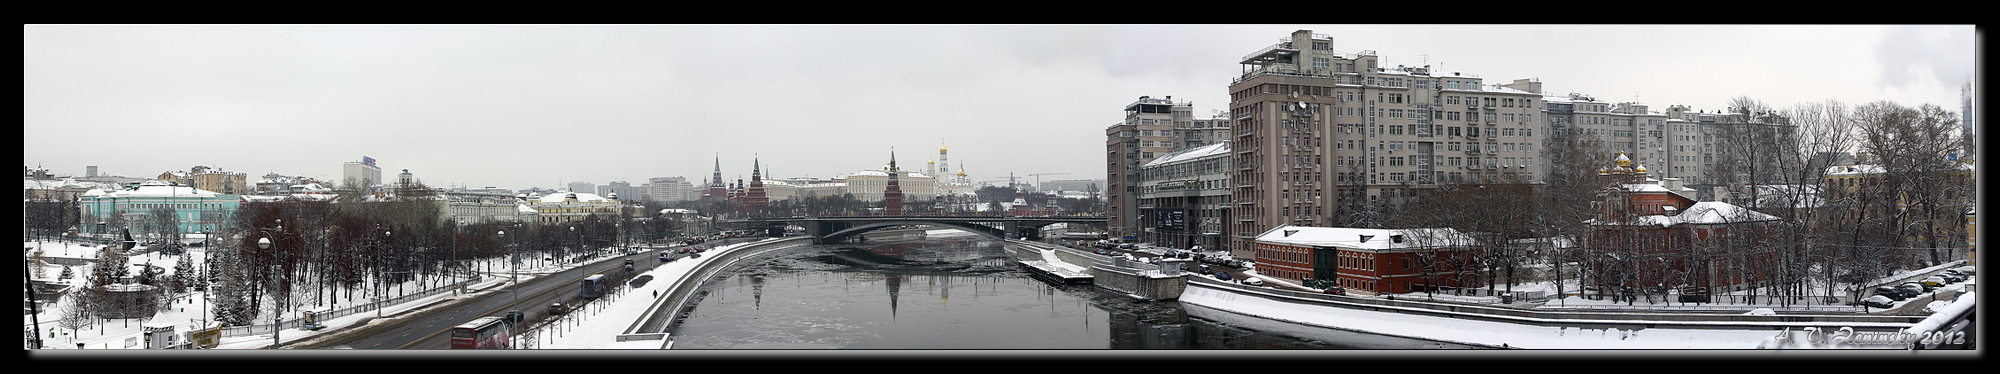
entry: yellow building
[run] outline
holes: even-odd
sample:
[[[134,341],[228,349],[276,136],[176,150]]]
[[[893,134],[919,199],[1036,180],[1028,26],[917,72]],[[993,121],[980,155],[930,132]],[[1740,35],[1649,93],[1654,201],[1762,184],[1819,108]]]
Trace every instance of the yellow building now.
[[[537,222],[552,224],[578,222],[595,213],[605,220],[616,220],[624,205],[614,198],[603,197],[592,193],[574,192],[559,192],[544,196],[530,196],[525,207],[531,209]]]
[[[1856,204],[1851,198],[1865,198],[1860,195],[1880,188],[1885,171],[1880,165],[1872,164],[1830,166],[1821,182],[1820,198],[1831,208],[1861,209],[1862,214],[1873,216],[1885,216],[1898,213],[1882,211],[1883,205]],[[1918,223],[1928,220],[1943,222],[1959,219],[1966,221],[1962,233],[1955,228],[1956,224],[1937,224],[1936,236],[1947,238],[1965,237],[1968,247],[1972,244],[1974,228],[1972,211],[1976,201],[1976,175],[1974,163],[1959,162],[1956,170],[1949,173],[1950,182],[1944,190],[1935,192],[1942,194],[1942,205],[1946,207],[1937,212],[1946,212],[1933,217],[1911,216],[1905,222]],[[1895,192],[1897,197],[1896,210],[1907,211],[1914,197],[1908,189]],[[1913,242],[1930,240],[1926,232],[1914,231],[1905,239]],[[1948,212],[1964,211],[1963,217],[1953,217]]]

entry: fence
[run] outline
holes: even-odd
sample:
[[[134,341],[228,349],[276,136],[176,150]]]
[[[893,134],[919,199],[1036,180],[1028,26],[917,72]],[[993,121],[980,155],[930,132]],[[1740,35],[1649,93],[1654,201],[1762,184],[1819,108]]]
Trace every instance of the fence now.
[[[358,313],[379,310],[378,305],[395,305],[452,291],[456,288],[469,286],[481,279],[473,278],[441,287],[403,295],[379,301],[364,303],[347,307],[335,309],[324,315],[315,316],[317,320],[323,323],[328,320]],[[222,337],[234,337],[272,334],[272,324],[253,325],[225,327],[221,332]],[[277,325],[281,329],[300,328],[303,324],[302,317],[289,320],[281,320]]]

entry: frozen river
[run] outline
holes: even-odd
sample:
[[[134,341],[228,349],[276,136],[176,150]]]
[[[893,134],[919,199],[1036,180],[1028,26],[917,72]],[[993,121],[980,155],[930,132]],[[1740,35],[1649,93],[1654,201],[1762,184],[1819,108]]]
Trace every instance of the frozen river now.
[[[1190,315],[1179,302],[1143,302],[1087,285],[1059,286],[1036,280],[1010,260],[998,242],[966,237],[928,239],[879,244],[811,245],[739,266],[707,281],[693,310],[673,331],[676,349],[923,349],[968,350],[1023,349],[1374,349],[1455,348],[1392,338],[1262,322],[1212,314]]]

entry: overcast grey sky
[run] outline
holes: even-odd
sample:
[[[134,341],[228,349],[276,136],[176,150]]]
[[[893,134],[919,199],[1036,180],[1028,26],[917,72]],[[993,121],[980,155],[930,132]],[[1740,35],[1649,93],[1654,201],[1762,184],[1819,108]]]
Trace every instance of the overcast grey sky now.
[[[206,164],[258,177],[268,172],[339,179],[341,163],[373,156],[387,178],[405,168],[430,185],[562,188],[569,181],[642,183],[657,175],[707,180],[719,156],[725,179],[749,178],[753,154],[776,175],[826,177],[883,166],[893,147],[900,166],[920,170],[946,145],[954,171],[962,164],[975,181],[1049,172],[1041,180],[1104,179],[1104,128],[1123,119],[1122,107],[1143,95],[1191,102],[1198,116],[1225,109],[1227,85],[1240,73],[1239,59],[1302,29],[1330,36],[1341,53],[1373,50],[1391,65],[1422,65],[1480,76],[1491,84],[1538,78],[1548,93],[1584,92],[1603,100],[1722,109],[1729,97],[1749,96],[1778,107],[1832,99],[1854,104],[1878,100],[1960,109],[1960,86],[1974,78],[1978,33],[1969,25],[407,25],[25,25],[24,30],[24,165],[80,176],[92,164],[105,173],[139,177]]]

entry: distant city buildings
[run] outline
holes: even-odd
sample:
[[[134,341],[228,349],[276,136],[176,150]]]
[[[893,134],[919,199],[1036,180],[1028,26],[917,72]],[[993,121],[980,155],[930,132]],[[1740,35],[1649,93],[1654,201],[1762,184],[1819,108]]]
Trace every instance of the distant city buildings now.
[[[654,201],[665,202],[674,202],[695,200],[700,197],[686,177],[654,177],[649,179],[646,185],[647,193]]]
[[[594,189],[595,193],[602,196],[610,196],[614,193],[621,200],[631,202],[644,200],[647,196],[647,189],[643,186],[634,186],[625,181],[614,181],[604,185],[596,186]]]
[[[589,182],[577,181],[567,183],[567,188],[571,191],[578,192],[595,193],[599,193],[597,186]]]

